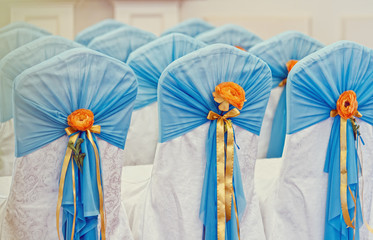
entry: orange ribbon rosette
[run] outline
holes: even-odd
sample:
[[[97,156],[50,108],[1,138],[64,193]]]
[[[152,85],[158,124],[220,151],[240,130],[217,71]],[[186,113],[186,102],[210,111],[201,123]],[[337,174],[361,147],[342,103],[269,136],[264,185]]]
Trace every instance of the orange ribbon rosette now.
[[[218,240],[225,240],[225,232],[226,224],[231,218],[232,200],[234,205],[237,225],[238,239],[240,239],[240,235],[238,215],[233,184],[234,149],[234,135],[232,123],[228,119],[240,115],[239,109],[241,110],[245,101],[245,92],[243,88],[237,84],[232,82],[223,82],[216,86],[213,94],[214,100],[218,103],[220,103],[219,108],[222,111],[228,111],[222,116],[212,111],[209,112],[207,119],[212,120],[217,120],[216,131],[216,152],[217,194],[217,230]],[[229,104],[238,107],[229,110]],[[225,131],[227,134],[227,139],[225,143]]]
[[[286,64],[286,65],[288,72],[289,73],[294,66],[298,61],[299,60],[289,60]],[[281,87],[285,86],[287,81],[287,78],[286,78],[280,82],[278,86]]]
[[[87,109],[78,109],[70,114],[67,119],[69,127],[65,129],[66,132],[69,137],[69,140],[74,146],[78,138],[79,134],[73,134],[79,131],[85,131],[88,139],[92,145],[95,153],[96,165],[96,172],[100,206],[101,232],[101,238],[104,240],[106,239],[105,228],[105,216],[103,206],[103,193],[101,181],[100,171],[99,154],[98,149],[92,137],[92,133],[100,134],[101,128],[99,125],[94,125],[94,116],[93,112]],[[68,147],[65,154],[62,167],[59,188],[58,200],[57,204],[56,215],[56,224],[58,235],[58,239],[60,239],[59,226],[59,218],[60,210],[62,203],[64,186],[67,169],[71,161],[72,164],[72,180],[73,186],[74,208],[74,217],[73,219],[71,240],[75,239],[74,238],[75,227],[76,217],[76,194],[75,177],[74,164],[72,161],[72,149]]]
[[[224,82],[222,83],[221,83],[215,87],[215,92],[213,92],[213,96],[215,101],[218,103],[220,103],[219,108],[222,111],[228,111],[229,109],[229,103],[240,110],[241,110],[244,104],[245,100],[245,92],[243,88],[239,85],[233,82]]]

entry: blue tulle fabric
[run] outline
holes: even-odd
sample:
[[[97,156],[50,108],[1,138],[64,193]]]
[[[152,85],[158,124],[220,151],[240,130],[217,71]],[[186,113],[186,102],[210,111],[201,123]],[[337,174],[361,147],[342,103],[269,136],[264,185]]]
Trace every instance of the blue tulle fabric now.
[[[329,118],[330,111],[336,108],[336,103],[339,97],[344,91],[352,90],[356,93],[358,104],[358,111],[364,116],[360,119],[372,125],[373,123],[373,51],[356,43],[346,41],[342,41],[331,45],[305,58],[294,66],[288,77],[287,102],[287,133],[292,134]],[[332,240],[353,240],[353,229],[347,228],[342,216],[340,196],[340,117],[336,115],[331,131],[326,158],[324,171],[328,173],[329,178],[325,217],[325,239]],[[359,160],[357,154],[351,123],[347,121],[347,159],[348,185],[352,191],[356,192],[358,201],[356,223],[357,229],[362,225],[362,216],[359,201],[359,183],[358,178]],[[348,204],[350,216],[354,216],[354,202],[348,193]],[[356,231],[355,239],[359,239],[359,231]],[[364,139],[364,131],[361,135]],[[327,186],[319,186],[323,188]]]
[[[77,42],[83,45],[88,46],[89,43],[95,38],[122,27],[127,26],[126,24],[117,21],[112,19],[107,19],[98,23],[86,28],[76,35],[75,40]]]
[[[316,40],[302,33],[293,31],[289,31],[278,35],[253,47],[249,52],[265,61],[271,69],[272,73],[272,88],[277,87],[281,81],[287,78],[288,72],[286,64],[289,60],[300,60],[312,53],[324,47],[324,45]],[[278,158],[282,156],[286,132],[286,84],[280,97],[273,120],[270,140],[267,153],[267,158]]]
[[[129,126],[132,111],[137,90],[137,84],[135,75],[129,67],[117,60],[88,49],[76,48],[67,51],[26,70],[17,77],[14,83],[14,118],[16,142],[16,156],[20,157],[30,153],[59,138],[66,134],[64,129],[68,127],[67,122],[68,115],[78,109],[84,108],[89,109],[94,113],[95,119],[94,125],[101,125],[101,134],[92,134],[95,142],[98,147],[96,136],[119,148],[124,148],[126,136]],[[87,139],[85,132],[80,132],[80,138],[85,139],[81,147],[86,156],[83,163],[83,172],[78,171],[75,161],[73,161],[74,166],[77,197],[77,218],[75,235],[74,239],[97,239],[97,220],[99,213],[99,199],[97,188],[95,155],[92,145]],[[63,223],[62,228],[65,239],[70,238],[73,218],[73,202],[72,179],[71,175],[72,167],[70,162],[67,172],[62,203],[63,209]]]
[[[232,123],[255,134],[259,135],[263,117],[271,89],[271,74],[267,65],[256,57],[234,47],[226,45],[216,44],[193,52],[171,63],[164,71],[159,82],[158,95],[160,127],[159,138],[160,142],[166,142],[182,135],[205,123],[210,122],[210,126],[206,143],[206,167],[200,207],[200,218],[205,227],[205,239],[217,240],[216,169],[216,121],[207,120],[207,116],[210,110],[222,115],[218,109],[218,105],[214,100],[212,94],[219,83],[230,81],[234,82],[242,86],[246,93],[246,101],[239,116],[232,118]],[[235,154],[233,183],[238,207],[238,212],[240,219],[245,209],[246,203],[240,173],[239,163]],[[237,239],[237,231],[235,217],[227,223],[227,239]]]
[[[128,57],[131,52],[144,45],[158,38],[152,33],[130,26],[126,26],[112,31],[108,33],[98,37],[92,40],[88,47],[95,50],[122,61],[126,62]]]
[[[1,59],[6,55],[12,51],[25,44],[35,40],[43,36],[46,36],[47,34],[28,29],[23,28],[20,28],[16,29],[10,30],[0,34],[0,59]]]
[[[7,25],[1,28],[0,29],[0,34],[11,30],[18,29],[28,29],[34,31],[39,32],[46,35],[47,35],[51,34],[47,31],[32,24],[25,22],[14,22],[12,23]]]
[[[0,122],[4,122],[10,120],[13,116],[12,107],[13,109],[12,94],[13,82],[16,77],[25,70],[54,56],[67,50],[78,47],[82,47],[82,45],[59,36],[46,36],[35,40],[20,47],[6,55],[3,59],[0,60]]]
[[[134,108],[139,109],[157,101],[157,95],[158,81],[164,69],[171,63],[177,59],[187,54],[206,46],[204,43],[186,35],[175,33],[177,34],[169,34],[139,48],[130,54],[127,63],[133,70],[136,74],[139,86]]]
[[[239,26],[231,24],[227,24],[216,28],[212,30],[201,34],[196,37],[197,39],[202,41],[208,44],[222,43],[234,46],[238,46],[248,50],[255,45],[263,41],[260,37],[249,31]]]
[[[184,21],[171,28],[168,29],[162,33],[162,36],[173,33],[179,33],[193,37],[194,37],[204,32],[214,29],[215,27],[207,22],[201,19],[197,18],[193,18]]]

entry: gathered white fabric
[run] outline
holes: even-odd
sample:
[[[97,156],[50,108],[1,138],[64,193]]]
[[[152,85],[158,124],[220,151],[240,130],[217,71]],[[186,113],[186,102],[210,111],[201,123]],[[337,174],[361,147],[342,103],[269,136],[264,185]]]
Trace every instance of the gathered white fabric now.
[[[203,224],[199,217],[200,204],[206,163],[206,155],[205,148],[207,135],[210,123],[206,123],[180,137],[174,139],[167,142],[158,144],[150,182],[146,192],[144,208],[139,210],[143,215],[139,230],[134,229],[132,230],[141,234],[138,239],[149,240],[168,240],[201,239],[203,232]],[[239,127],[235,126],[236,142],[240,148],[237,151],[247,205],[240,224],[241,239],[249,240],[253,239],[258,240],[265,239],[258,199],[254,189],[254,174],[257,149],[257,136]]]
[[[271,91],[267,107],[264,116],[258,144],[258,158],[266,158],[271,135],[273,120],[277,107],[279,100],[280,97],[284,89],[284,87],[276,87]]]
[[[286,136],[283,158],[283,163],[275,191],[264,203],[265,211],[264,221],[266,234],[268,240],[311,240],[324,238],[325,211],[328,183],[328,173],[324,173],[324,167],[331,128],[334,120],[330,118],[296,133]],[[363,178],[360,178],[360,193],[364,193],[361,198],[364,205],[363,209],[364,217],[367,222],[373,223],[372,200],[373,179],[371,177],[373,173],[373,162],[371,161],[373,157],[373,127],[361,120],[357,119],[364,142],[366,146],[359,146],[362,150]],[[373,234],[369,234],[365,226],[360,227],[360,239],[364,240],[373,239]]]
[[[149,164],[153,164],[157,144],[158,136],[158,106],[157,101],[145,107],[134,111],[133,111],[131,119],[130,127],[128,131],[124,153],[124,166],[139,165]]]
[[[12,174],[13,165],[15,157],[15,147],[14,132],[13,119],[0,123],[0,176],[11,176]]]
[[[15,159],[15,164],[11,188],[7,202],[0,216],[4,216],[0,221],[0,239],[24,240],[25,239],[58,239],[56,227],[56,210],[58,194],[59,181],[63,159],[68,141],[68,137],[64,136],[28,155]],[[121,194],[121,178],[123,151],[120,149],[102,140],[98,139],[98,143],[100,149],[104,195],[104,205],[106,217],[106,232],[107,239],[120,239],[131,240],[133,239],[129,226],[126,213],[120,198]]]

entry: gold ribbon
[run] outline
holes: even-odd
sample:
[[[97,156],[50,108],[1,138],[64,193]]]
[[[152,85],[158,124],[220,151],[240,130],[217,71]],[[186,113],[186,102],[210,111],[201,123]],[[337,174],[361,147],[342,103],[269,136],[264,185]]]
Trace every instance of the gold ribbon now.
[[[343,218],[347,226],[353,229],[355,229],[353,222],[355,221],[357,204],[356,206],[356,200],[349,186],[348,185],[347,162],[347,119],[340,117],[340,194],[341,206]],[[354,202],[355,208],[355,215],[352,221],[348,210],[347,195],[347,191],[348,189],[350,194]],[[338,115],[338,111],[333,109],[330,113],[330,117],[334,117]],[[362,115],[358,112],[354,115],[357,117],[362,117]]]
[[[59,188],[58,200],[56,212],[56,224],[58,235],[58,239],[60,239],[59,226],[59,218],[60,210],[62,203],[63,195],[63,191],[67,169],[71,161],[72,167],[73,194],[74,200],[74,217],[73,221],[72,230],[71,240],[73,240],[74,236],[76,217],[76,193],[75,180],[74,165],[72,159],[72,149],[68,147],[67,148],[63,162],[61,173]],[[93,147],[95,153],[96,165],[96,172],[98,189],[99,195],[100,207],[101,229],[101,234],[102,240],[106,240],[105,225],[105,216],[103,206],[103,194],[101,181],[99,155],[97,147],[94,141],[91,133],[95,133],[100,134],[101,128],[99,125],[93,125],[90,129],[86,130],[88,140],[89,140]],[[64,129],[69,137],[69,142],[72,141],[74,146],[78,138],[79,134],[75,134],[78,130],[72,127],[67,127],[69,128]]]
[[[217,226],[218,240],[225,240],[225,230],[226,222],[231,219],[232,201],[232,197],[234,203],[238,233],[238,238],[240,239],[238,215],[233,186],[233,177],[234,155],[234,140],[233,127],[231,121],[227,119],[238,116],[240,113],[238,109],[234,108],[222,116],[212,111],[209,112],[207,119],[212,120],[217,120],[216,135],[216,145],[217,157],[216,159],[217,175]],[[225,145],[225,130],[227,133],[227,142]]]
[[[278,86],[281,87],[285,86],[287,82],[287,78],[284,79],[280,82]]]

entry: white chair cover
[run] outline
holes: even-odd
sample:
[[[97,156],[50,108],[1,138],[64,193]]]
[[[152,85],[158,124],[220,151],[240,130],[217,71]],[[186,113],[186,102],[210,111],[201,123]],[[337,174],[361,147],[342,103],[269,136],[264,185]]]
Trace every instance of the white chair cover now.
[[[15,81],[15,113],[17,148],[16,154],[27,152],[24,156],[20,156],[15,159],[11,190],[5,207],[0,214],[0,231],[0,239],[57,239],[56,220],[56,211],[58,192],[58,185],[61,173],[62,162],[65,154],[68,139],[66,135],[42,146],[49,134],[43,135],[43,131],[39,131],[44,139],[38,143],[30,150],[30,144],[26,144],[17,136],[24,134],[23,126],[16,124],[22,118],[23,125],[30,124],[25,122],[25,104],[37,105],[44,109],[56,107],[52,111],[55,117],[66,115],[65,111],[70,112],[70,108],[89,106],[94,108],[101,102],[110,101],[110,103],[120,105],[120,112],[115,106],[104,104],[104,111],[109,111],[110,116],[101,116],[94,119],[101,123],[101,135],[96,135],[100,154],[106,224],[106,239],[133,239],[128,223],[127,216],[121,201],[121,178],[123,150],[126,134],[128,128],[137,86],[134,74],[129,67],[116,60],[87,49],[80,48],[66,51],[42,63],[30,68],[17,77]],[[114,131],[120,138],[116,135],[115,146],[109,143],[107,139],[113,138]],[[90,171],[86,166],[88,160],[84,159],[83,171]],[[43,129],[49,129],[48,124],[39,126]],[[71,106],[64,106],[66,101],[71,101]],[[55,100],[57,92],[60,98]],[[114,123],[120,120],[120,124]],[[120,118],[116,120],[113,116]],[[87,94],[84,98],[80,97]],[[54,87],[59,84],[58,88]]]
[[[159,99],[160,127],[160,140],[158,144],[150,182],[146,191],[145,199],[138,204],[144,204],[143,208],[136,208],[141,220],[136,226],[140,229],[133,229],[134,235],[140,239],[164,240],[169,239],[203,239],[204,231],[204,225],[199,215],[207,159],[206,154],[206,140],[209,135],[210,122],[199,124],[192,127],[188,126],[195,118],[200,119],[197,115],[193,117],[185,116],[193,112],[201,116],[201,123],[208,121],[201,109],[195,109],[190,105],[180,106],[181,102],[199,103],[200,99],[212,100],[212,90],[220,82],[232,80],[245,85],[246,92],[254,89],[249,87],[257,80],[262,83],[260,93],[251,95],[260,98],[255,103],[265,106],[270,92],[270,72],[268,67],[258,59],[238,49],[225,45],[215,45],[206,47],[180,58],[168,66],[161,76],[158,94]],[[241,239],[265,240],[258,199],[254,189],[254,174],[258,136],[240,127],[235,126],[235,139],[240,148],[236,153],[241,171],[244,198],[246,199],[246,207],[243,212],[240,222]],[[173,130],[167,131],[162,123],[168,118],[177,118],[186,129],[194,129],[182,134],[178,133],[170,140],[164,140]],[[175,107],[183,110],[172,112],[162,100],[167,98],[168,103],[175,95],[175,101],[194,95],[188,100],[182,101]],[[247,107],[256,109],[258,123],[264,112],[248,103]],[[167,91],[171,89],[180,94],[174,95]],[[244,79],[250,79],[248,84]],[[252,110],[246,110],[247,115]],[[227,239],[236,239],[228,237]]]

